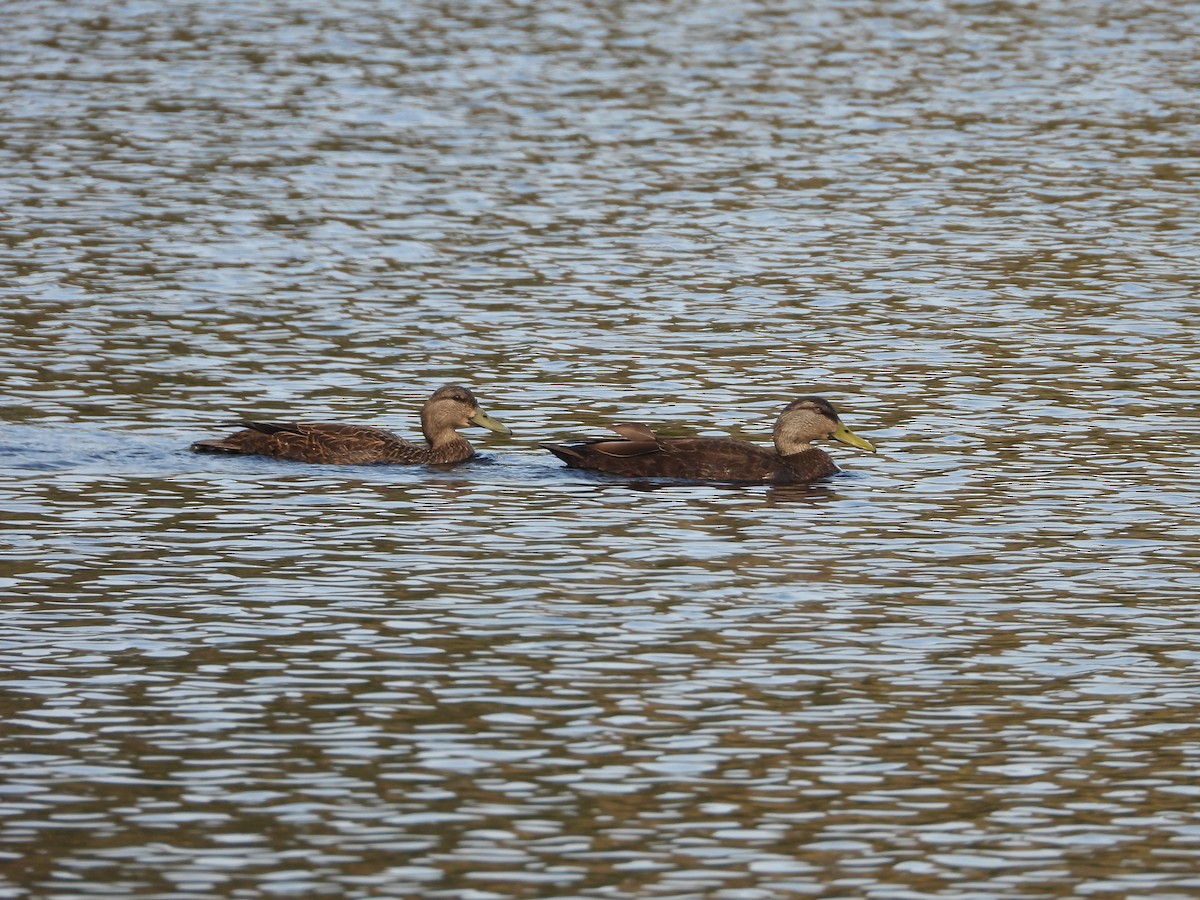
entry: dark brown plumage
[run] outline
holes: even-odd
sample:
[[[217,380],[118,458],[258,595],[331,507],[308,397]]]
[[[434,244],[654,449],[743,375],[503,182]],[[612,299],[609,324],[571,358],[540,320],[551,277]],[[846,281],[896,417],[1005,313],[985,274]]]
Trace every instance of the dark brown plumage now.
[[[600,439],[564,445],[542,444],[570,467],[630,477],[661,478],[760,483],[807,482],[834,474],[840,470],[829,455],[809,442],[822,438],[831,438],[874,453],[874,446],[845,427],[831,404],[819,397],[802,397],[788,405],[781,414],[774,428],[774,450],[736,439],[699,437],[659,438],[645,425],[619,425],[612,427],[623,439]]]
[[[460,462],[473,457],[474,450],[468,441],[457,433],[458,428],[477,425],[505,434],[511,434],[509,429],[483,411],[471,391],[458,385],[447,385],[437,390],[424,405],[421,412],[422,428],[428,447],[412,443],[386,430],[371,426],[331,423],[239,422],[245,429],[223,438],[198,441],[190,446],[196,452],[260,455],[303,462],[351,465],[381,463],[404,464],[444,464]]]

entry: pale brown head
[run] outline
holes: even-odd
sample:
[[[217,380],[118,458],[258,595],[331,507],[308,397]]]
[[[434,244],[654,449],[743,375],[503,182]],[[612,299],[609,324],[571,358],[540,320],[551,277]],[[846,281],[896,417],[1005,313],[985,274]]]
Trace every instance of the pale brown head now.
[[[469,389],[458,385],[445,385],[437,390],[424,405],[421,412],[422,430],[431,447],[436,447],[458,439],[457,429],[477,425],[505,435],[511,434],[511,430],[481,409],[475,396]]]
[[[785,456],[811,449],[812,440],[831,439],[874,453],[875,447],[868,441],[856,435],[844,426],[832,404],[820,397],[801,397],[789,404],[781,413],[774,429],[774,441],[778,454]]]

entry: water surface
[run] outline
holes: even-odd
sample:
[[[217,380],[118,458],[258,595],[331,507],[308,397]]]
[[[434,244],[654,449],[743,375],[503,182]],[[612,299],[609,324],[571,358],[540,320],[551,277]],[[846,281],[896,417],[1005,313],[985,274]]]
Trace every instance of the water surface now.
[[[0,895],[13,898],[532,897],[776,898],[1193,897],[1200,888],[1197,485],[1198,263],[1196,4],[827,2],[400,4],[287,0],[155,4],[11,0],[0,40],[0,554]],[[612,421],[766,441],[777,410],[798,394],[824,394],[880,453],[833,449],[846,474],[809,487],[633,484],[567,471],[536,443],[601,433]],[[481,457],[453,470],[314,466],[191,455],[186,446],[242,416],[373,422],[415,436],[420,402],[445,381],[468,383],[514,436],[473,433]]]

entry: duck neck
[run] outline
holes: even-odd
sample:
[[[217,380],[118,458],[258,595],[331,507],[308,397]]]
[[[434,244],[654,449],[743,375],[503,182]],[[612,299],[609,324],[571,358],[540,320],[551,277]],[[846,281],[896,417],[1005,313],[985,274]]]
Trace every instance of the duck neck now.
[[[781,456],[788,456],[810,450],[815,449],[813,445],[806,440],[801,440],[784,433],[777,428],[774,434],[774,443],[777,453]]]
[[[434,464],[459,462],[470,458],[475,454],[472,446],[465,438],[450,429],[448,438],[440,435],[436,442],[427,435],[430,445],[427,451],[427,461]]]
[[[422,432],[429,446],[434,449],[459,441],[466,441],[453,426],[431,422],[422,422]]]
[[[821,448],[809,445],[807,449],[784,457],[784,465],[790,470],[795,481],[807,482],[835,474],[840,471],[834,460]]]

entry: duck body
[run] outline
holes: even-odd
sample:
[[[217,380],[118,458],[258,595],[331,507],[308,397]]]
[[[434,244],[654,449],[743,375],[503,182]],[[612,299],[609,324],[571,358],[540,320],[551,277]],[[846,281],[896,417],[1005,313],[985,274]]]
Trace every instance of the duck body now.
[[[474,449],[468,441],[457,433],[457,428],[476,425],[506,434],[512,432],[481,409],[472,393],[462,386],[448,385],[435,392],[422,408],[422,428],[428,444],[422,445],[409,441],[387,430],[373,426],[335,423],[272,422],[247,421],[236,423],[244,429],[222,438],[201,440],[192,444],[191,449],[196,452],[254,455],[311,463],[352,465],[381,464],[435,465],[462,462],[474,456]]]
[[[732,439],[695,437],[691,438],[659,438],[652,445],[642,441],[602,439],[566,445],[542,445],[572,468],[588,470],[629,477],[652,478],[682,478],[692,480],[755,483],[777,483],[815,480],[841,471],[830,456],[818,448],[783,457],[757,445]]]
[[[773,449],[730,438],[691,437],[659,437],[646,425],[628,424],[611,427],[622,439],[600,439],[574,443],[541,445],[573,468],[637,478],[678,478],[691,480],[751,483],[790,483],[815,481],[841,471],[829,454],[810,443],[816,438],[829,437],[874,453],[874,446],[842,425],[833,406],[823,399],[807,397],[793,402],[783,411],[775,427]]]
[[[246,421],[237,423],[245,429],[222,438],[194,442],[191,449],[201,452],[259,455],[302,462],[353,465],[388,463],[397,464],[449,464],[463,461],[474,456],[474,449],[466,439],[460,438],[432,447],[415,444],[387,430],[372,426],[332,423],[264,422]]]

